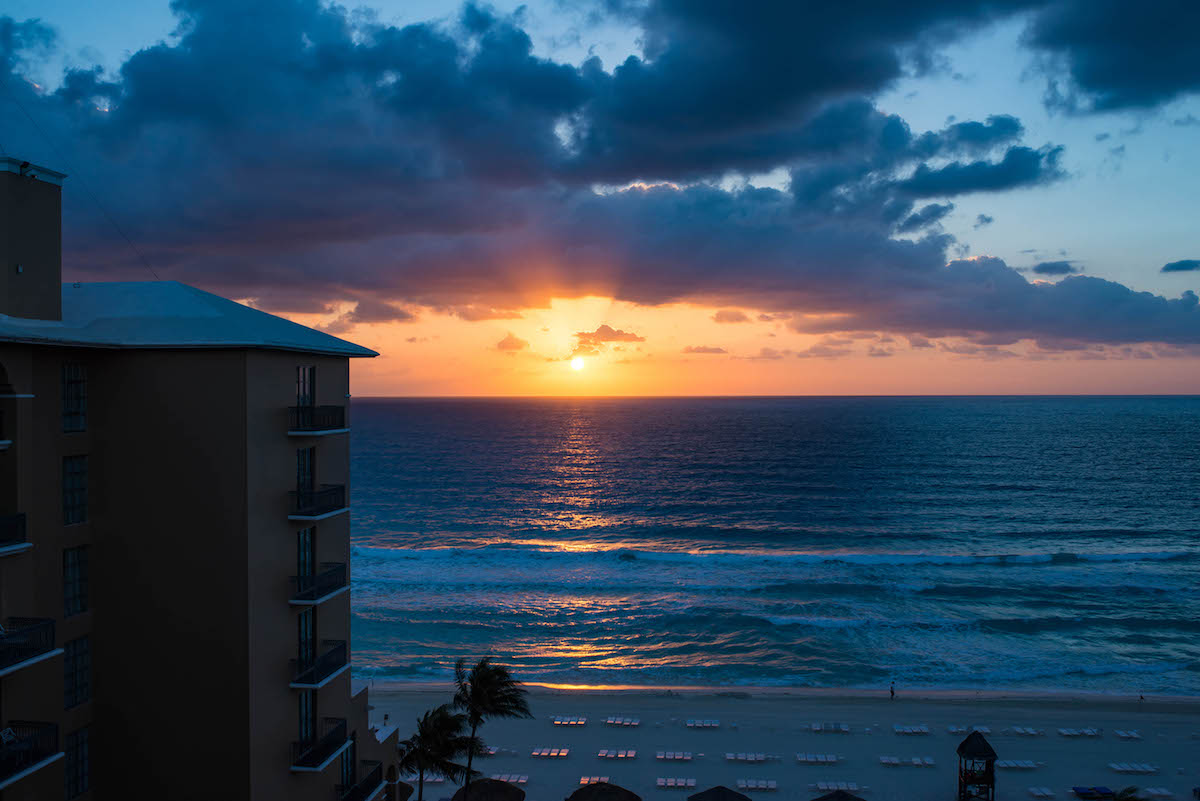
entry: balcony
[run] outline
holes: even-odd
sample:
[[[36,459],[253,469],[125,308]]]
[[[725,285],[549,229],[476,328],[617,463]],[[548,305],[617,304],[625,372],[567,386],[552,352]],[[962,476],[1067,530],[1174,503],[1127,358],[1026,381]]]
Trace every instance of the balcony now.
[[[347,566],[343,563],[322,563],[320,572],[310,576],[298,576],[290,578],[291,588],[289,595],[289,604],[296,606],[308,606],[320,604],[348,590],[347,575]]]
[[[63,757],[63,752],[59,750],[58,728],[55,724],[13,721],[5,726],[0,726],[0,792],[22,779]]]
[[[350,743],[347,734],[347,725],[344,719],[324,718],[322,722],[322,733],[320,737],[309,741],[293,742],[292,772],[320,772],[349,747]]]
[[[319,489],[301,490],[289,492],[290,500],[289,520],[314,521],[325,519],[348,511],[345,485],[337,484],[323,484]]]
[[[24,513],[14,515],[0,515],[0,557],[11,555],[27,550],[32,547],[32,543],[26,542],[26,519]]]
[[[311,660],[291,660],[293,678],[289,686],[295,689],[319,689],[349,668],[347,643],[343,641],[322,640],[323,652]]]
[[[19,618],[11,618],[6,621],[0,634],[0,677],[61,654],[63,650],[55,648],[55,622],[51,619]]]
[[[289,406],[289,415],[288,436],[321,436],[348,432],[349,428],[346,424],[346,408],[342,406]]]
[[[361,778],[352,786],[338,785],[336,789],[336,798],[340,801],[372,801],[384,787],[382,764],[377,761],[369,761],[365,760],[360,762],[360,768]]]

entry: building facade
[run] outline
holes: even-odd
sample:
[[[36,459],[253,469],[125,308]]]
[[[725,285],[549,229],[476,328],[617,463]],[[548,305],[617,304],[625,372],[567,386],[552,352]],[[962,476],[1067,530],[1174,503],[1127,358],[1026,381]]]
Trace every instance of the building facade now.
[[[353,695],[350,684],[348,360],[374,352],[175,282],[61,284],[60,174],[8,159],[0,163],[0,493],[0,799],[376,799],[390,796],[396,741],[368,728],[366,690]]]

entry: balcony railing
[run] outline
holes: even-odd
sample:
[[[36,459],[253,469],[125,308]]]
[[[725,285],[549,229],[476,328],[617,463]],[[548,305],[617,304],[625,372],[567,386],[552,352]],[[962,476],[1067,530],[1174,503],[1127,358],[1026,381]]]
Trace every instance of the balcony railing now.
[[[19,721],[12,721],[6,725],[0,723],[0,789],[6,786],[5,782],[21,773],[58,754],[59,750],[58,728],[55,724]]]
[[[311,517],[317,517],[339,511],[346,508],[346,490],[345,485],[337,484],[324,484],[318,489],[293,491],[289,493],[291,501],[290,516],[306,518]]]
[[[310,576],[297,576],[291,578],[291,590],[289,596],[289,602],[293,604],[314,604],[320,599],[347,586],[347,566],[343,563],[322,563],[320,572]]]
[[[322,732],[319,737],[306,741],[293,742],[292,768],[303,771],[318,770],[347,744],[347,725],[344,719],[324,718],[322,722]]]
[[[25,543],[26,539],[26,518],[24,514],[17,514],[13,515],[0,515],[0,549],[6,548]]]
[[[325,651],[310,660],[292,660],[293,676],[291,684],[292,688],[316,688],[333,675],[346,667],[348,663],[348,650],[346,641],[336,641],[326,640],[321,643]]]
[[[346,410],[344,406],[317,406],[297,406],[289,407],[289,432],[305,432],[334,431],[346,429]]]
[[[49,652],[55,648],[55,624],[53,619],[11,618],[6,621],[0,634],[0,671],[4,670]]]
[[[336,798],[340,801],[366,801],[374,790],[378,789],[383,782],[382,762],[362,760],[360,764],[360,777],[357,782],[352,785],[338,785],[336,789]]]

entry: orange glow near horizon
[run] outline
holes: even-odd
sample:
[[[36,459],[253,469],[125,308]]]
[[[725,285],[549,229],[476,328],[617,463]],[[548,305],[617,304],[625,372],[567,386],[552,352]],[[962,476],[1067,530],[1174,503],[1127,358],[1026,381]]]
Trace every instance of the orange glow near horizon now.
[[[861,331],[818,335],[795,331],[786,320],[761,318],[757,309],[680,304],[650,307],[594,296],[551,300],[546,306],[523,309],[519,318],[471,321],[425,308],[414,308],[415,321],[361,324],[335,334],[381,352],[377,359],[352,359],[352,385],[356,396],[582,396],[1060,394],[1200,394],[1200,358],[1150,346],[1047,353],[1028,341],[989,350],[958,339],[939,340],[921,348],[903,336]],[[307,326],[328,325],[347,309],[326,315],[288,315]],[[718,310],[743,312],[719,318],[744,317],[745,322],[716,322]],[[837,320],[836,315],[802,316],[802,322]],[[582,341],[578,333],[595,335]]]

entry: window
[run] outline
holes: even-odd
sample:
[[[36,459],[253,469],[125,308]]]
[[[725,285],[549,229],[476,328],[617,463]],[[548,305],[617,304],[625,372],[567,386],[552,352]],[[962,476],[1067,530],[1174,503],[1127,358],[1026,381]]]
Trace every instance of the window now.
[[[67,642],[64,646],[64,705],[67,710],[89,700],[91,672],[89,642],[87,636],[79,639]]]
[[[87,611],[88,607],[88,550],[87,546],[63,550],[63,561],[64,616],[68,617]]]
[[[315,447],[297,449],[297,491],[302,494],[307,492],[311,493],[314,489],[315,482],[314,469]]]
[[[87,394],[86,367],[77,363],[64,363],[62,367],[62,421],[63,431],[68,433],[85,431],[87,426]]]
[[[315,573],[316,561],[315,538],[315,528],[309,527],[299,531],[297,537],[297,577],[312,577]]]
[[[65,798],[70,799],[74,798],[89,790],[90,784],[89,729],[85,727],[67,735],[65,745]]]
[[[315,619],[312,607],[305,609],[298,617],[298,661],[301,666],[306,667],[312,664],[315,658]]]
[[[63,520],[65,526],[84,522],[88,519],[88,457],[84,455],[63,457]]]
[[[303,407],[315,405],[315,365],[297,366],[297,406]]]
[[[312,743],[315,739],[315,724],[316,720],[315,691],[307,690],[300,693],[299,698],[299,721],[298,740],[302,743]]]

